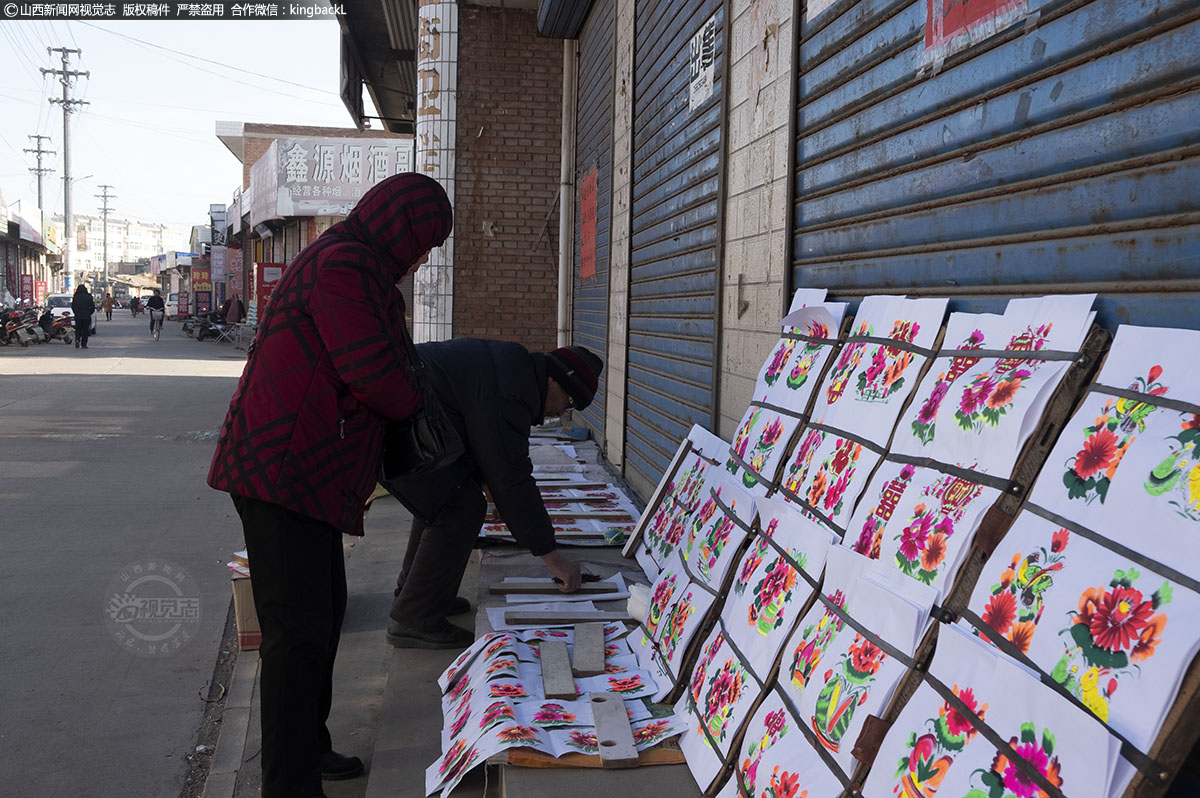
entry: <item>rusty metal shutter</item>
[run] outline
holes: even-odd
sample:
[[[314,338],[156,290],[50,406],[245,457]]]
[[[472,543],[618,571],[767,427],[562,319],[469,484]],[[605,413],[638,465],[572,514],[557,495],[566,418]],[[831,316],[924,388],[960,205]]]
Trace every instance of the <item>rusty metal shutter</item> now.
[[[626,477],[639,492],[649,493],[667,467],[672,453],[694,423],[713,427],[720,220],[720,181],[725,43],[725,10],[717,0],[681,4],[667,0],[639,0],[636,4],[635,28],[630,285],[626,431]],[[712,95],[691,109],[691,41],[711,20]]]
[[[586,279],[580,277],[581,255],[581,215],[578,207],[575,215],[574,276],[572,307],[572,342],[586,347],[605,359],[607,352],[612,180],[614,41],[615,0],[596,0],[580,34],[578,72],[578,97],[576,115],[576,197],[588,174],[596,171],[595,275]],[[581,414],[588,425],[602,438],[605,420],[605,401],[608,369],[602,372],[595,401]]]
[[[1022,17],[993,35],[918,72],[925,45],[926,0],[845,0],[831,4],[800,26],[794,223],[795,285],[827,287],[844,298],[880,291],[951,295],[953,309],[992,310],[1011,294],[1099,291],[1099,321],[1110,328],[1120,322],[1200,326],[1200,12],[1194,0],[1029,1]]]

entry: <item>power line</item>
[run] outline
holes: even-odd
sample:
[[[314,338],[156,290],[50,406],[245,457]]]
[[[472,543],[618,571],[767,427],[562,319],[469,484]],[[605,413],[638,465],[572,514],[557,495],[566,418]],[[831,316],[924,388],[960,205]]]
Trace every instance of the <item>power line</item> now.
[[[50,98],[50,103],[61,105],[63,112],[63,185],[64,231],[63,264],[68,281],[72,276],[70,264],[73,232],[72,211],[71,207],[72,191],[70,165],[70,117],[75,107],[83,105],[87,101],[71,98],[70,94],[74,79],[81,76],[90,77],[90,71],[83,72],[70,69],[70,54],[82,55],[80,49],[61,48],[47,48],[49,52],[60,52],[63,69],[40,69],[43,75],[54,75],[61,78],[62,90],[62,99]]]
[[[270,75],[232,66],[226,63],[206,58],[175,49],[162,46],[131,36],[107,29],[90,22],[80,22],[83,24],[130,41],[174,55],[184,56],[199,61],[216,65],[226,69],[235,69],[240,73],[255,76],[312,91],[337,97],[339,93],[323,89],[316,88]],[[260,87],[217,73],[206,70],[202,70],[231,81],[256,88]],[[309,98],[297,97],[296,95],[286,94],[282,95],[317,102]]]
[[[36,141],[36,149],[25,148],[23,152],[35,154],[37,159],[37,167],[28,169],[37,176],[38,194],[38,206],[39,210],[44,210],[43,201],[42,176],[54,170],[51,168],[42,166],[42,159],[44,155],[51,154],[55,154],[55,151],[44,150],[41,145],[42,140],[49,140],[49,137],[40,135],[30,135],[28,138]]]

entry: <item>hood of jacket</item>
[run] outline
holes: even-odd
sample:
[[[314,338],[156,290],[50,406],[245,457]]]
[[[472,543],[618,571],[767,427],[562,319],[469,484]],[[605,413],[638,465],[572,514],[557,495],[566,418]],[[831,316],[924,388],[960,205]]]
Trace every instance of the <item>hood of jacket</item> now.
[[[450,202],[444,190],[436,180],[417,173],[403,173],[389,177],[372,188],[362,197],[345,220],[331,227],[329,232],[353,237],[379,254],[389,281],[394,282],[405,276],[426,251],[443,244],[453,228],[453,214]]]

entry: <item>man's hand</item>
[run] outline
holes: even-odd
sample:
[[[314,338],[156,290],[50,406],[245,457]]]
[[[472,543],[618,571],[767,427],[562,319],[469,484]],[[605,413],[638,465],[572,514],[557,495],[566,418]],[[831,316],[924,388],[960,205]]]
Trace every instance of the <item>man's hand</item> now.
[[[560,584],[559,591],[566,593],[572,593],[577,591],[581,584],[581,574],[579,564],[567,558],[556,549],[540,557],[547,568]]]

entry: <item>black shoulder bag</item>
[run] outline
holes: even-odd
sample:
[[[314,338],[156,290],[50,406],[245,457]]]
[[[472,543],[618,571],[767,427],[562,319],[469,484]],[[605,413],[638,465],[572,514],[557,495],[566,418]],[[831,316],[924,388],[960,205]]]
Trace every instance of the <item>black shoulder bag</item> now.
[[[388,424],[385,433],[382,464],[382,477],[384,481],[411,477],[435,470],[456,460],[464,453],[465,447],[442,407],[425,373],[425,367],[412,341],[407,328],[403,325],[402,332],[412,381],[423,398],[423,407],[405,420]]]

